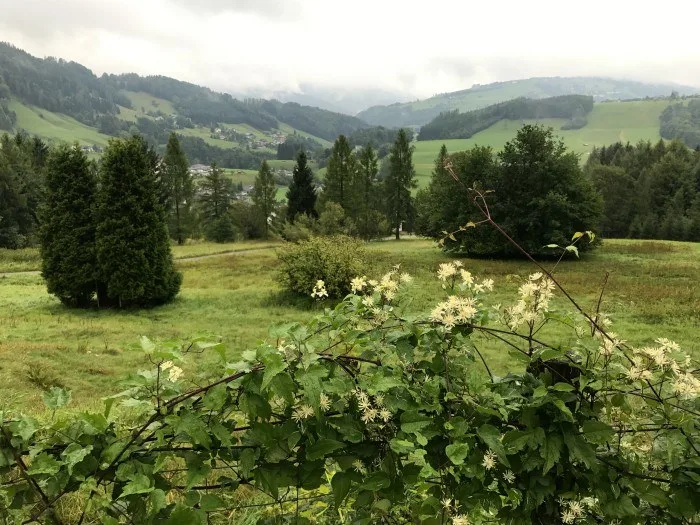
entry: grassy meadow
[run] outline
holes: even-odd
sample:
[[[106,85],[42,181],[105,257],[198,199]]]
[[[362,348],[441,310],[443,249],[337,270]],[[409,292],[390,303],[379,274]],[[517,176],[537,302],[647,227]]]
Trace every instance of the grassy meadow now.
[[[273,243],[238,243],[226,246],[204,243],[174,248],[177,265],[184,277],[181,293],[172,304],[149,310],[69,310],[48,294],[39,274],[0,275],[0,397],[0,410],[10,406],[40,412],[42,389],[58,384],[72,389],[75,407],[99,406],[101,397],[119,391],[121,379],[149,365],[137,345],[139,336],[186,341],[196,336],[219,337],[228,344],[230,360],[235,361],[235,354],[252,346],[267,336],[269,325],[280,322],[308,320],[324,306],[305,299],[291,299],[282,293],[275,279],[278,264]],[[598,251],[579,261],[562,262],[557,271],[563,284],[588,308],[594,307],[605,272],[611,272],[602,309],[613,318],[615,333],[632,344],[645,344],[662,335],[675,340],[687,351],[700,357],[700,344],[695,337],[700,323],[700,292],[695,284],[700,281],[699,244],[649,241],[607,240]],[[434,247],[430,240],[410,240],[376,242],[369,245],[372,263],[367,275],[379,275],[396,263],[415,277],[411,290],[415,298],[409,310],[426,313],[444,294],[434,276],[437,265],[450,259]],[[462,261],[477,276],[494,278],[496,285],[489,302],[506,305],[514,301],[518,285],[512,275],[525,276],[534,269],[522,260],[498,261],[478,259]],[[482,347],[501,374],[515,365],[505,349],[483,341]],[[196,365],[209,363],[208,355],[189,356],[186,371],[194,382]],[[230,250],[239,252],[190,260],[183,259]],[[9,253],[0,252],[0,266],[8,268]]]
[[[670,102],[661,100],[655,101],[611,102],[597,103],[588,117],[588,124],[579,130],[560,130],[561,126],[565,123],[565,119],[513,120],[503,120],[468,139],[419,141],[413,142],[416,148],[413,156],[419,187],[425,187],[429,181],[440,147],[444,143],[450,153],[465,150],[475,145],[490,146],[496,151],[501,150],[505,143],[513,139],[522,125],[538,123],[553,128],[569,150],[579,154],[583,163],[593,148],[611,144],[618,141],[635,143],[641,140],[657,141],[661,138],[659,132],[659,116]]]

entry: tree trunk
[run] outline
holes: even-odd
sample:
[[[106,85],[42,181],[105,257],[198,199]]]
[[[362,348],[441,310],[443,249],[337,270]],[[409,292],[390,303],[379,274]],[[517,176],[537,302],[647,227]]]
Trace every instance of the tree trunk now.
[[[182,231],[181,227],[180,216],[179,202],[176,201],[176,232],[178,245],[182,245],[184,242],[182,235]]]

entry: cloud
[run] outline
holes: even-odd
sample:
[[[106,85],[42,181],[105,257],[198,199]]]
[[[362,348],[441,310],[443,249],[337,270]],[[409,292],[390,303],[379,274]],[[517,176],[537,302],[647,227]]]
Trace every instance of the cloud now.
[[[589,0],[584,4],[545,0],[493,0],[481,3],[434,0],[419,10],[402,0],[355,0],[351,4],[325,0],[0,0],[0,37],[38,56],[52,55],[80,62],[99,74],[129,72],[166,75],[221,90],[238,93],[309,92],[308,85],[341,93],[377,90],[413,98],[468,88],[473,84],[537,76],[603,75],[659,82],[669,81],[700,85],[700,40],[696,40],[694,24],[700,14],[700,4],[690,0],[678,0],[674,10],[630,9],[629,3]]]
[[[301,16],[304,8],[303,2],[295,0],[172,0],[177,4],[193,10],[204,10],[215,14],[235,12],[252,13],[266,18],[281,19],[297,18]]]

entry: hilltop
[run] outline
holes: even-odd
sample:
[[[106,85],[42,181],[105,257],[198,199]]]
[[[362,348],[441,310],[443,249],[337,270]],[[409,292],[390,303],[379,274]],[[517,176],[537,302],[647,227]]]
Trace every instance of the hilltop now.
[[[464,112],[482,108],[495,104],[518,98],[539,99],[574,94],[591,96],[596,101],[642,99],[648,97],[660,97],[669,96],[674,91],[682,95],[700,94],[700,89],[692,87],[672,84],[655,84],[598,77],[541,77],[479,85],[464,90],[436,95],[427,99],[412,102],[372,107],[358,113],[357,117],[373,125],[382,125],[388,127],[421,126],[431,121],[441,113],[456,110]]]

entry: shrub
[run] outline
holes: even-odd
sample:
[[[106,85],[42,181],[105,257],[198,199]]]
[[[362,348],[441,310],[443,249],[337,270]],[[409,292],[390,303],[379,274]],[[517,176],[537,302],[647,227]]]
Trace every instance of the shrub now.
[[[286,246],[278,252],[278,257],[282,264],[278,279],[288,291],[309,296],[319,280],[324,282],[329,297],[336,298],[341,298],[350,292],[350,281],[355,277],[364,273],[367,262],[367,255],[362,242],[345,236],[335,236],[331,237],[315,237],[297,244]]]

